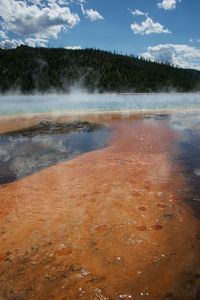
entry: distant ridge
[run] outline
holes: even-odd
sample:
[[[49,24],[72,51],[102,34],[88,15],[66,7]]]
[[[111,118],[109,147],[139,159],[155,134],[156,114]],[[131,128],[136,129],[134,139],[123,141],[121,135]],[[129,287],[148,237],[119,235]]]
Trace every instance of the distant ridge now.
[[[25,46],[21,46],[15,49],[0,50],[0,92],[5,93],[11,91],[19,91],[25,94],[30,94],[36,92],[40,92],[44,93],[51,92],[69,92],[72,87],[78,87],[83,88],[91,92],[115,92],[119,93],[140,92],[168,92],[172,91],[181,92],[194,92],[200,90],[200,71],[195,70],[183,69],[171,66],[168,64],[158,63],[147,61],[141,58],[117,54],[96,49],[73,50],[69,50],[61,48],[33,48]]]

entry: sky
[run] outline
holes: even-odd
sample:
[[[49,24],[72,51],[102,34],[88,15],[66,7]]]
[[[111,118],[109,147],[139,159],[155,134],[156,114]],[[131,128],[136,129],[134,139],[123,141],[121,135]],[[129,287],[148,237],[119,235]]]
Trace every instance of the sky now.
[[[34,47],[60,47],[73,49],[96,48],[104,50],[114,51],[119,53],[138,56],[142,56],[153,61],[168,62],[176,66],[184,68],[191,68],[200,70],[200,0],[0,0],[0,47],[5,49],[14,48],[22,44]]]

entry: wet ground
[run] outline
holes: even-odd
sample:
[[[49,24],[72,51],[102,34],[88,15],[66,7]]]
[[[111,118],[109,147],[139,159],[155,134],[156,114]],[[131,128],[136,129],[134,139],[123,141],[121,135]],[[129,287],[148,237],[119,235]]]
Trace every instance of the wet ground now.
[[[199,216],[193,212],[199,208],[199,202],[195,200],[198,196],[199,172],[198,149],[199,115],[180,114],[148,116],[144,119],[140,116],[109,115],[88,116],[83,118],[111,129],[111,133],[104,148],[84,153],[70,160],[56,164],[14,182],[0,186],[0,299],[61,299],[65,300],[82,299],[112,299],[189,300],[200,299],[200,237]],[[12,123],[19,128],[27,127],[36,121],[22,119]],[[7,120],[1,125],[2,131],[11,130],[12,125]],[[189,162],[192,155],[192,166]],[[188,206],[188,200],[192,205]]]

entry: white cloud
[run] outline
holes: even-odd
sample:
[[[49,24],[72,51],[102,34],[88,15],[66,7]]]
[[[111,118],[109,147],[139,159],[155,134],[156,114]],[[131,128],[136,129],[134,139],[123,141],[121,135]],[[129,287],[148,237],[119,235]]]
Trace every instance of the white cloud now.
[[[20,39],[7,39],[0,42],[0,48],[3,49],[13,49],[21,45],[26,45],[32,47],[47,47],[48,40],[44,39],[38,39],[28,38],[23,41]]]
[[[189,38],[189,43],[194,44],[199,44],[200,43],[200,39],[198,37],[197,39],[191,38],[190,40]]]
[[[4,31],[0,30],[0,39],[7,39],[7,36]]]
[[[48,41],[47,39],[37,38],[38,39],[34,38],[36,39],[32,38],[26,38],[24,42],[25,45],[32,47],[47,47]]]
[[[66,5],[64,6],[68,5],[67,6],[73,2],[73,0],[48,0],[48,3],[55,3],[61,5],[59,6],[63,6]]]
[[[104,19],[102,15],[97,11],[92,9],[87,9],[85,10],[85,14],[91,22],[92,21],[102,20]]]
[[[162,9],[169,10],[174,9],[176,8],[177,0],[164,0],[161,2],[157,4],[159,5],[156,5],[160,8],[164,8]],[[180,0],[179,1],[180,3]]]
[[[167,62],[179,67],[186,68],[196,69],[200,70],[200,49],[192,46],[187,45],[167,44],[159,44],[159,45],[152,47],[148,47],[147,52],[141,54],[143,57],[149,59],[153,61],[166,62]]]
[[[154,21],[149,17],[147,17],[145,21],[144,21],[140,24],[137,23],[131,24],[131,28],[134,33],[137,34],[144,35],[148,35],[154,33],[160,34],[161,33],[171,33],[168,29],[164,28],[164,26],[159,23],[154,23]]]
[[[131,10],[130,9],[130,13],[135,17],[136,16],[146,16],[147,18],[148,14],[148,13],[143,12],[137,9],[133,10],[135,11]]]
[[[83,4],[79,5],[81,6],[81,9],[84,15],[91,21],[105,20],[104,19],[104,18],[97,10],[89,9],[84,9]]]
[[[43,0],[27,0],[28,3],[33,4],[40,5],[42,1]]]
[[[70,50],[80,50],[83,48],[80,46],[66,46],[63,48]]]
[[[37,4],[29,4],[25,1],[7,0],[0,0],[0,16],[2,19],[2,25],[3,29],[26,37],[43,38],[57,38],[58,34],[63,30],[67,30],[69,28],[73,28],[80,20],[78,14],[72,13],[68,7],[62,7],[55,3],[50,3],[46,4],[41,7],[37,5],[40,1],[34,0],[31,1]]]
[[[24,44],[22,40],[14,40],[16,39],[8,40],[8,39],[0,42],[0,48],[3,49],[10,49],[15,48],[23,44]]]

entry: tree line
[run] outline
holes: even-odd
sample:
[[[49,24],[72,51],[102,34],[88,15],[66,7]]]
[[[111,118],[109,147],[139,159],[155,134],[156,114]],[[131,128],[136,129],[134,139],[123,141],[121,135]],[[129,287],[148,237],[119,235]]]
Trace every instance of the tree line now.
[[[77,85],[88,90],[90,92],[158,92],[162,91],[165,92],[173,90],[179,92],[187,92],[200,90],[200,71],[194,70],[184,69],[172,66],[168,64],[151,62],[141,58],[104,51],[97,49],[71,50],[60,48],[33,48],[26,46],[21,46],[15,49],[0,49],[0,93],[18,90],[26,94],[30,94],[36,92],[69,92],[72,87]]]

